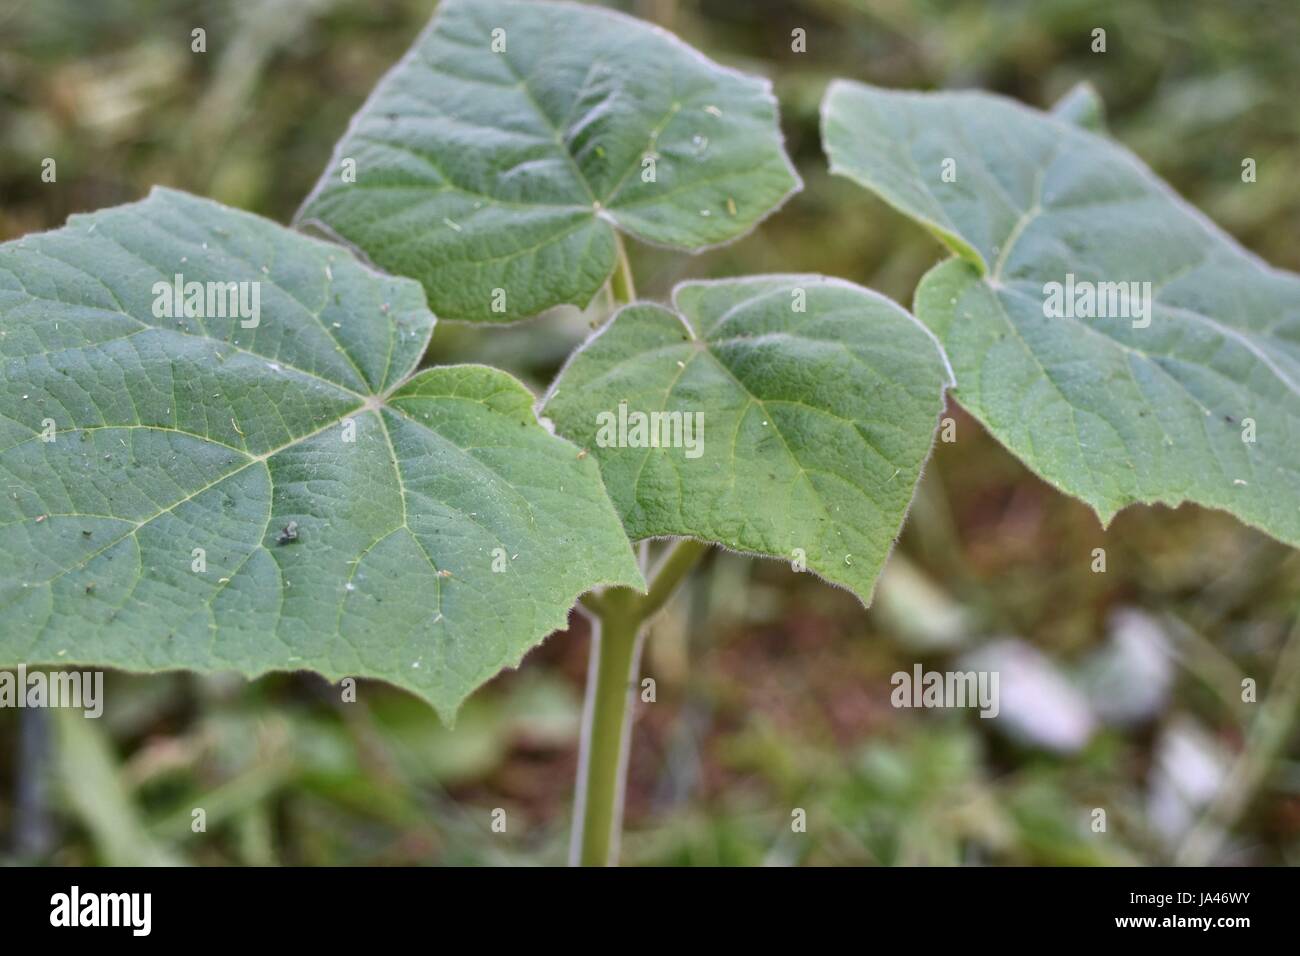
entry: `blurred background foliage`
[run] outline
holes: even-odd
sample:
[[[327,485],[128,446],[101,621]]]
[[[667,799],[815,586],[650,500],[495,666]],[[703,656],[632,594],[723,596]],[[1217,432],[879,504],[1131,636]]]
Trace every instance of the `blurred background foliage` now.
[[[1300,754],[1295,723],[1300,687],[1300,555],[1222,515],[1193,508],[1132,508],[1103,530],[1089,510],[1045,487],[953,405],[957,441],[939,445],[873,609],[786,565],[716,554],[656,623],[643,661],[658,698],[637,710],[623,858],[635,864],[1081,864],[1156,863],[1283,864],[1300,862]],[[587,644],[585,622],[575,613],[570,626],[477,694],[449,731],[419,702],[380,684],[361,683],[356,704],[314,676],[230,677],[108,675],[106,717],[89,722],[70,712],[0,711],[0,862],[258,864],[555,863],[564,861]],[[1104,96],[1111,133],[1246,245],[1279,266],[1300,270],[1300,5],[1291,0],[1115,0],[636,0],[619,6],[674,30],[719,61],[774,78],[789,146],[808,188],[747,239],[697,257],[631,246],[640,293],[660,299],[683,277],[815,270],[868,284],[907,304],[918,277],[943,254],[929,236],[844,180],[829,178],[819,146],[817,106],[827,79],[841,75],[891,87],[983,87],[1044,108],[1082,79]],[[288,222],[353,112],[430,16],[430,0],[0,0],[0,241],[61,224],[69,213],[140,199],[154,183],[175,186]],[[599,315],[565,309],[505,330],[441,325],[427,361],[481,360],[508,368],[540,390]],[[1001,716],[892,708],[890,675],[924,668],[997,667],[1003,675]],[[193,28],[207,30],[207,53],[190,52]],[[57,183],[40,181],[43,158],[57,159]],[[807,30],[807,53],[791,52],[793,28]],[[1257,160],[1258,182],[1241,182],[1244,157]],[[207,832],[191,832],[192,808],[205,808]],[[507,810],[507,833],[491,831],[493,809]],[[1090,51],[1095,27],[1107,30],[1107,52]],[[1258,683],[1258,702],[1242,702],[1242,679]],[[1093,548],[1106,549],[1106,573],[1093,573]],[[807,833],[791,831],[794,808],[806,811]]]

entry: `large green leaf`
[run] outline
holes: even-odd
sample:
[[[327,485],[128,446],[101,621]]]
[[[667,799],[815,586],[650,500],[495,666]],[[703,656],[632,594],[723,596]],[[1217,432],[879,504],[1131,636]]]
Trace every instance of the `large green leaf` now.
[[[674,292],[675,311],[643,303],[624,308],[570,360],[545,400],[544,411],[560,433],[589,449],[600,461],[606,485],[632,539],[671,535],[695,537],[740,550],[794,560],[869,602],[876,577],[900,529],[932,440],[948,372],[934,337],[904,310],[882,296],[843,281],[816,276],[789,275],[681,284]],[[656,430],[661,446],[636,431],[636,413],[681,413],[679,431]],[[625,415],[629,426],[600,431]]]
[[[916,94],[835,82],[823,103],[823,134],[832,169],[857,181],[930,229],[960,257],[933,268],[917,290],[915,312],[943,341],[957,374],[956,396],[1002,442],[1049,482],[1091,504],[1105,523],[1130,502],[1192,502],[1223,509],[1291,544],[1300,544],[1300,277],[1272,268],[1249,253],[1181,199],[1124,148],[1079,126],[990,95],[971,93]],[[1108,318],[1065,317],[1050,284],[1076,282],[1076,317],[1096,313],[1078,298],[1102,282],[1149,282],[1151,309],[1144,315],[1142,285],[1126,313],[1106,290]]]
[[[539,426],[528,390],[503,372],[479,366],[435,368],[412,375],[435,324],[416,282],[376,275],[339,248],[184,193],[156,190],[142,202],[73,218],[65,228],[0,245],[0,663],[94,664],[133,669],[235,669],[251,676],[284,668],[381,678],[420,694],[448,717],[467,694],[559,626],[578,593],[606,581],[641,585],[640,575],[593,463]],[[186,282],[260,282],[260,310],[236,314],[169,317],[161,291],[179,273]]]
[[[386,270],[422,281],[433,309],[443,319],[514,321],[567,302],[584,307],[609,278],[616,260],[616,229],[651,243],[696,250],[740,237],[801,185],[782,147],[775,102],[767,81],[722,68],[665,31],[611,11],[571,4],[501,0],[444,0],[427,29],[361,108],[299,215],[300,221],[324,227]]]

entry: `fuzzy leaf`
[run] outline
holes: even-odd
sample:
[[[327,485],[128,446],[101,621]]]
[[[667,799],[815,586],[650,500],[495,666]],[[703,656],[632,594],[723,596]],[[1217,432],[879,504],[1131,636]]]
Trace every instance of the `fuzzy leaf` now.
[[[674,291],[675,312],[658,305],[638,304],[625,308],[578,352],[556,380],[543,408],[560,433],[589,449],[600,461],[605,481],[630,537],[689,536],[794,562],[801,548],[808,568],[869,602],[875,579],[897,536],[931,445],[947,376],[944,359],[931,334],[896,304],[864,288],[826,277],[789,275],[682,284]],[[635,413],[681,413],[682,427],[656,448],[649,433],[637,435]]]
[[[916,291],[916,313],[942,340],[957,373],[956,397],[1002,442],[1046,480],[1093,506],[1105,524],[1128,503],[1196,503],[1222,509],[1292,545],[1300,544],[1300,277],[1271,267],[1248,252],[1175,194],[1127,150],[1105,137],[995,96],[975,93],[919,94],[887,91],[836,81],[823,103],[823,134],[832,169],[871,189],[931,230],[961,258],[935,266]],[[946,158],[955,161],[955,182],[941,175]],[[1136,292],[1125,309],[1121,290]]]
[[[411,376],[435,324],[416,282],[376,275],[339,248],[187,194],[156,189],[146,201],[72,218],[66,228],[0,245],[0,664],[104,665],[132,670],[313,670],[330,677],[371,676],[408,688],[449,716],[468,693],[560,626],[577,594],[602,582],[642,583],[594,463],[539,426],[528,390],[503,372],[479,366],[438,367]],[[201,316],[177,315],[162,298],[178,273],[187,282],[258,283],[258,308],[218,310],[205,300]]]
[[[572,4],[502,0],[443,0],[431,24],[358,112],[298,218],[350,243],[382,269],[421,280],[433,310],[444,319],[514,321],[566,302],[584,307],[609,278],[616,260],[616,229],[651,243],[695,251],[744,234],[801,186],[783,148],[769,82],[721,67],[660,28],[610,11]],[[356,181],[344,181],[352,162]]]

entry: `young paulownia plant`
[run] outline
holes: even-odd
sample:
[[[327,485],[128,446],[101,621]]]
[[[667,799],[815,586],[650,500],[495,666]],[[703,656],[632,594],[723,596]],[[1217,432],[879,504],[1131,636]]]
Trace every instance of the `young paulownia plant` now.
[[[781,144],[776,104],[766,81],[724,69],[663,31],[606,11],[566,4],[450,1],[358,112],[298,217],[301,224],[339,238],[379,267],[419,279],[441,318],[508,322],[563,303],[585,306],[607,285],[618,305],[636,298],[621,235],[692,251],[740,237],[801,186]],[[855,591],[864,602],[897,535],[932,438],[949,372],[934,337],[901,308],[850,283],[813,276],[780,276],[679,286],[672,307],[629,304],[571,360],[542,407],[557,431],[596,458],[631,541],[675,538],[643,595],[628,587],[606,589],[585,599],[595,625],[572,854],[580,862],[607,863],[616,845],[629,699],[643,626],[711,543],[784,558]]]
[[[595,624],[572,845],[576,862],[607,863],[616,857],[631,691],[643,628],[711,544],[789,561],[869,601],[930,450],[946,387],[1034,470],[1108,517],[1129,502],[1194,500],[1221,508],[1297,544],[1299,281],[1251,259],[1102,134],[1097,99],[1076,91],[1049,117],[986,95],[905,95],[836,82],[826,98],[824,134],[833,165],[927,225],[958,254],[922,282],[913,315],[879,295],[840,279],[785,274],[680,284],[668,304],[637,302],[623,236],[693,252],[742,236],[798,189],[767,82],[720,67],[665,32],[615,13],[566,3],[444,0],[429,27],[357,114],[297,218],[357,253],[195,197],[159,189],[143,202],[73,218],[64,229],[0,245],[0,664],[95,664],[137,670],[302,670],[383,679],[421,696],[449,720],[464,697],[560,626],[579,595]],[[586,305],[608,288],[612,317],[574,354],[541,402],[508,374],[478,365],[417,369],[436,320],[511,322],[563,304]],[[1137,317],[1045,317],[1044,287],[1079,282],[1153,282],[1153,307]],[[653,571],[639,568],[632,544],[669,538]]]

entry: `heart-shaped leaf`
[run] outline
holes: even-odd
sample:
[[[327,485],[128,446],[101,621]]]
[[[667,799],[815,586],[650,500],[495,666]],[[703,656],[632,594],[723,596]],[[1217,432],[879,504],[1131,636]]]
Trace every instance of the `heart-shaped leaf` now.
[[[610,11],[570,4],[505,0],[443,0],[432,22],[403,60],[384,78],[355,118],[298,217],[350,243],[381,268],[422,281],[433,309],[443,319],[514,321],[567,302],[584,307],[609,278],[617,259],[617,229],[649,242],[692,251],[732,240],[749,230],[801,186],[782,146],[775,101],[767,81],[722,68],[662,29]]]
[[[932,269],[917,290],[915,312],[942,340],[957,373],[956,397],[1003,443],[1046,480],[1091,505],[1105,523],[1130,502],[1193,502],[1222,509],[1290,544],[1300,544],[1300,277],[1272,268],[1249,253],[1180,198],[1124,148],[1102,136],[995,96],[973,93],[922,94],[885,91],[839,80],[823,103],[823,137],[833,170],[862,184],[932,231],[960,257]]]
[[[286,668],[381,678],[417,693],[450,717],[463,697],[559,626],[577,594],[600,583],[643,583],[594,463],[539,426],[526,388],[503,372],[478,366],[436,368],[412,375],[435,325],[416,282],[377,275],[336,246],[303,237],[266,220],[177,192],[157,189],[146,201],[73,218],[65,228],[0,245],[0,663],[90,664],[135,669],[235,669],[250,676]]]
[[[544,411],[561,434],[586,447],[599,459],[606,484],[632,539],[676,535],[716,542],[733,549],[784,558],[854,592],[865,604],[900,528],[932,441],[948,375],[945,360],[932,335],[903,309],[878,294],[843,281],[816,276],[789,275],[679,284],[674,294],[675,311],[642,303],[624,308],[571,359],[545,400]]]

